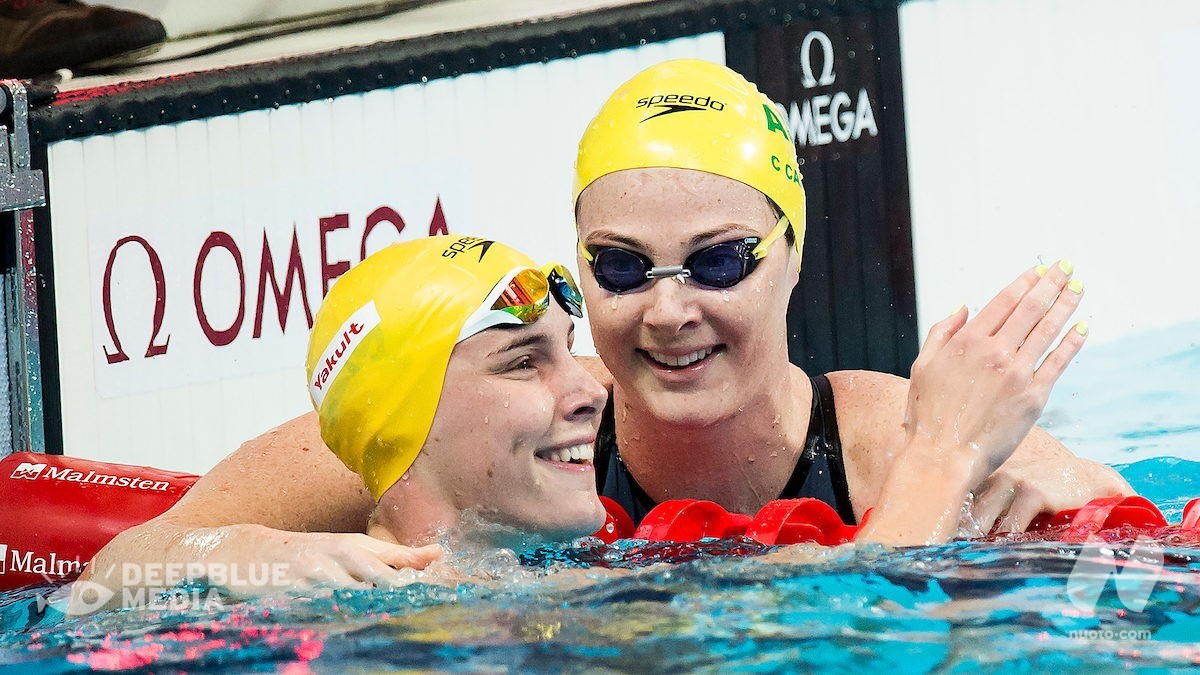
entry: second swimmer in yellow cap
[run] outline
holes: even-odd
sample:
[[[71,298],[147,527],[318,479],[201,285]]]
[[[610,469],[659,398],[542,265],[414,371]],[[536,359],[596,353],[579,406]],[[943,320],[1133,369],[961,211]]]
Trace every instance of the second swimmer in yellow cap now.
[[[596,456],[601,494],[617,501],[637,520],[663,500],[685,498],[708,499],[736,512],[753,513],[775,498],[820,498],[853,523],[875,508],[859,539],[905,544],[943,541],[954,533],[964,500],[970,492],[983,529],[1022,530],[1038,512],[1079,506],[1088,499],[1129,489],[1111,469],[1073,458],[1056,440],[1031,427],[1055,380],[1083,343],[1083,332],[1069,330],[1057,347],[1051,343],[1079,302],[1081,286],[1069,285],[1070,266],[1055,266],[1039,276],[1031,267],[968,326],[961,310],[936,326],[915,367],[913,382],[875,371],[839,371],[813,377],[789,362],[787,314],[808,306],[792,300],[799,279],[805,222],[805,194],[795,152],[780,110],[744,77],[720,64],[683,58],[656,64],[634,75],[608,98],[580,140],[574,193],[581,287],[588,302],[593,341],[613,379],[613,395],[600,432]],[[1014,359],[1002,367],[984,368],[998,348]],[[1057,479],[1069,467],[1070,482]]]
[[[595,492],[592,448],[606,392],[571,356],[572,315],[579,316],[581,299],[569,272],[558,264],[539,268],[529,258],[498,242],[468,236],[448,235],[395,244],[371,256],[345,274],[330,291],[315,319],[306,360],[309,388],[326,444],[350,469],[359,474],[378,503],[367,534],[405,544],[422,543],[459,524],[464,513],[471,512],[483,520],[558,539],[595,532],[605,516]]]

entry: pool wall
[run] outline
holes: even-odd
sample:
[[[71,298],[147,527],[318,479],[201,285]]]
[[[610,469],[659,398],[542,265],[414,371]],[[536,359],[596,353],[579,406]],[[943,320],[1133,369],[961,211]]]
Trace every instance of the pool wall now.
[[[91,458],[202,472],[246,439],[309,409],[301,366],[308,325],[329,284],[362,256],[393,241],[445,231],[478,233],[510,241],[539,259],[575,263],[569,196],[575,141],[606,94],[632,73],[663,58],[694,57],[730,62],[782,104],[789,130],[797,135],[810,202],[803,277],[790,320],[793,357],[809,371],[863,367],[905,373],[924,328],[961,302],[976,309],[1025,266],[1070,256],[1089,291],[1082,315],[1093,324],[1093,344],[1200,318],[1200,305],[1180,301],[1198,288],[1184,252],[1198,249],[1195,154],[1200,138],[1190,115],[1200,107],[1185,51],[1200,31],[1200,8],[1166,1],[1136,15],[1115,2],[908,2],[689,2],[579,3],[576,11],[537,17],[520,2],[467,22],[435,6],[361,27],[357,36],[319,31],[288,42],[271,58],[268,45],[245,46],[242,62],[214,65],[184,60],[175,71],[147,69],[112,78],[79,78],[32,112],[35,165],[46,168],[51,208],[37,212],[47,449]],[[580,330],[579,351],[590,351],[590,334]]]
[[[1021,268],[1070,257],[1088,293],[1078,314],[1091,325],[1091,346],[1200,319],[1200,304],[1190,300],[1200,288],[1193,257],[1200,248],[1200,163],[1200,124],[1200,76],[1195,68],[1195,45],[1200,43],[1200,4],[1183,0],[1132,3],[1115,0],[943,0],[905,2],[900,14],[920,332],[961,303],[978,309]]]
[[[322,52],[320,35],[285,44],[280,58],[263,60],[262,45],[248,46],[247,62],[164,74],[76,80],[32,115],[31,134],[48,170],[50,207],[42,223],[44,292],[52,298],[46,399],[68,413],[48,416],[47,447],[90,458],[202,472],[244,440],[309,409],[301,364],[311,316],[331,283],[354,262],[392,241],[448,231],[479,233],[512,242],[535,257],[575,263],[570,193],[575,142],[606,94],[639,69],[666,58],[691,57],[728,62],[750,75],[781,103],[780,118],[798,136],[810,200],[804,283],[793,302],[792,351],[807,368],[868,367],[904,373],[917,347],[895,3],[677,2],[672,0],[568,12],[534,20],[507,13],[489,24],[377,42],[418,22],[417,12],[378,25],[362,45]],[[590,350],[590,337],[581,331],[580,352]]]

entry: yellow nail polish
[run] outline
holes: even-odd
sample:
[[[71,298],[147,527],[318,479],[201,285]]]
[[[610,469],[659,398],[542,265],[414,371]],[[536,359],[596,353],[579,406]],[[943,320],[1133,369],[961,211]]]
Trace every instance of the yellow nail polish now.
[[[959,304],[950,312],[950,316],[953,316],[958,314],[965,306],[964,304]]]
[[[1083,292],[1084,286],[1083,282],[1077,279],[1073,279],[1067,284],[1067,288],[1071,291],[1078,294]]]
[[[1034,268],[1036,273],[1040,277],[1044,277],[1048,270],[1048,267],[1042,264],[1039,264]]]
[[[1082,336],[1086,336],[1089,331],[1089,326],[1086,321],[1082,321],[1074,325],[1074,330]]]
[[[1064,273],[1068,275],[1072,274],[1073,270],[1073,265],[1071,261],[1067,259],[1063,259],[1058,262],[1058,266]]]

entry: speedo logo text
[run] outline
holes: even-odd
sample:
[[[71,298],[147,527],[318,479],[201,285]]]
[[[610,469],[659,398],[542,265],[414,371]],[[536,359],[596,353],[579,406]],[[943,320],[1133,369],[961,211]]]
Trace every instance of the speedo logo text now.
[[[643,119],[642,122],[665,115],[681,112],[709,110],[721,111],[725,110],[725,103],[706,95],[700,96],[690,94],[658,94],[639,99],[635,105],[635,109],[657,110],[653,114]]]

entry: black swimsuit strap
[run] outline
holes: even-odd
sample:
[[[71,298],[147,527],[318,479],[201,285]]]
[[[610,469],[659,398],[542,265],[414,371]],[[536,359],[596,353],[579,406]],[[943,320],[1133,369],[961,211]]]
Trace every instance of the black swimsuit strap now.
[[[787,483],[779,495],[780,499],[807,497],[817,498],[833,506],[843,521],[852,525],[856,522],[849,494],[836,417],[832,388],[824,374],[811,378],[813,393],[809,427],[804,448]],[[622,461],[616,439],[613,398],[611,394],[603,412],[596,445],[595,468],[599,493],[619,501],[636,523],[658,504],[641,487]]]
[[[810,414],[810,423],[807,430],[805,446],[798,459],[791,475],[780,494],[780,498],[792,498],[798,495],[807,479],[815,458],[817,450],[816,446],[820,439],[821,434],[820,397],[815,382],[816,378],[810,378],[813,390]]]
[[[617,445],[614,410],[614,394],[610,391],[607,403],[603,411],[597,437],[594,464],[597,482],[598,494],[614,499],[623,507],[636,524],[659,503],[647,494],[624,464]]]
[[[824,441],[830,476],[836,502],[836,509],[845,523],[856,524],[856,519],[851,499],[838,427],[832,387],[825,374],[812,378],[815,391],[819,392]]]

